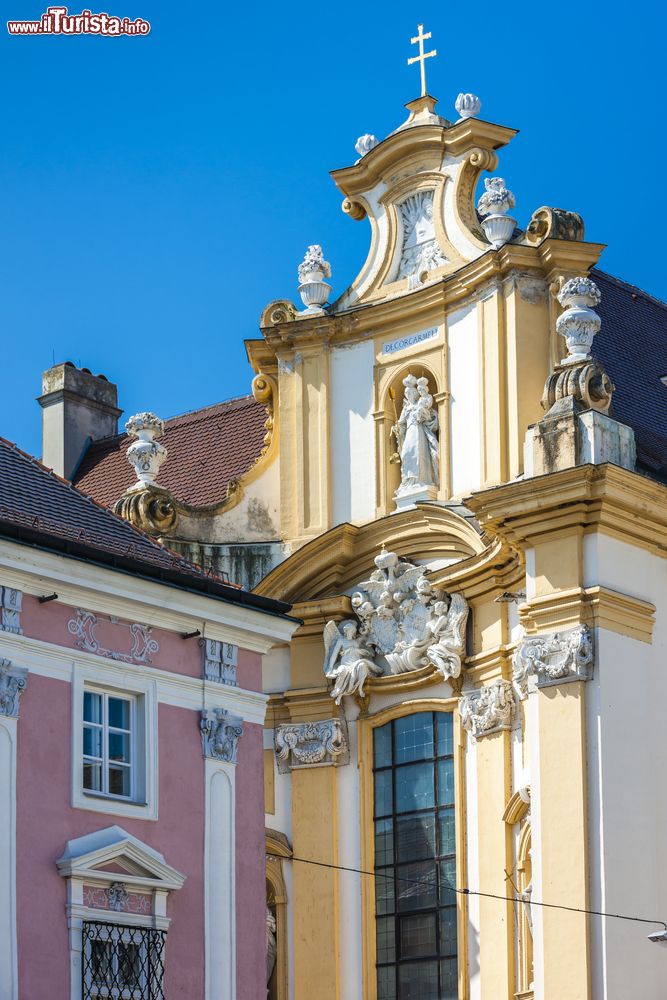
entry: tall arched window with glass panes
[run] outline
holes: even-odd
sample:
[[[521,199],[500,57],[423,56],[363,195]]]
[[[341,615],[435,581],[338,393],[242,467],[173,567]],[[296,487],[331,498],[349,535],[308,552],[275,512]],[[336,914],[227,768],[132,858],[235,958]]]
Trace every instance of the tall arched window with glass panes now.
[[[375,729],[373,742],[377,1000],[456,1000],[458,995],[457,962],[457,938],[454,746],[452,713],[423,712],[397,718]]]

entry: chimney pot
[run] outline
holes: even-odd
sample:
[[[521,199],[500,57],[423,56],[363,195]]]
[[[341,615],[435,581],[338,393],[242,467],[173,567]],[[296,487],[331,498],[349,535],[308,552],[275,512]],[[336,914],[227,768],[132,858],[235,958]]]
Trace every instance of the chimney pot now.
[[[117,405],[117,387],[104,376],[94,376],[88,368],[77,369],[70,360],[44,371],[42,378],[42,394],[38,399],[42,412],[43,440],[42,445],[42,462],[64,478],[72,479],[89,445],[93,441],[118,434],[118,419],[122,412]]]

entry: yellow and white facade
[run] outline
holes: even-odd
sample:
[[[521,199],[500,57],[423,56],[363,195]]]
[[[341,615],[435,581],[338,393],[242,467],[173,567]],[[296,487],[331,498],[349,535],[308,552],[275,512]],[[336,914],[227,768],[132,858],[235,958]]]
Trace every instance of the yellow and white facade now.
[[[260,390],[271,401],[274,442],[252,472],[251,491],[271,490],[286,557],[258,586],[259,593],[291,602],[302,623],[290,645],[265,657],[264,684],[270,699],[265,735],[268,898],[277,922],[276,959],[268,993],[275,1000],[375,1000],[409,998],[578,1000],[662,997],[667,974],[664,953],[646,939],[655,926],[582,911],[660,919],[667,917],[667,870],[661,862],[660,831],[667,819],[662,718],[667,693],[665,669],[667,516],[665,487],[636,472],[608,442],[617,432],[582,360],[562,365],[558,294],[569,279],[587,276],[604,247],[584,241],[580,217],[546,208],[495,248],[474,205],[481,174],[495,171],[514,130],[468,117],[451,124],[437,115],[428,95],[408,105],[409,121],[382,142],[367,141],[355,165],[332,173],[350,218],[370,223],[370,251],[358,277],[332,307],[299,311],[288,301],[273,302],[262,314],[262,338],[246,344]],[[469,611],[461,674],[447,678],[430,664],[395,674],[388,670],[336,705],[324,672],[326,623],[357,619],[354,597],[383,548],[424,572],[433,589],[465,597]],[[378,814],[379,748],[394,739],[393,795],[421,795],[421,771],[398,772],[415,751],[416,731],[427,734],[429,764],[448,774],[448,803],[427,815],[410,877],[399,874],[404,814]],[[402,469],[392,431],[404,403],[404,378],[426,378],[438,421],[438,479],[424,500],[396,507]],[[394,835],[394,890],[406,886],[406,922],[397,908],[388,921],[376,894],[389,829]],[[558,446],[543,432],[545,382],[576,372],[584,389],[559,388]],[[456,880],[446,914],[428,875],[441,865]],[[409,211],[421,198],[431,230],[410,240]],[[588,450],[580,445],[585,410],[595,425]],[[433,825],[451,837],[445,861]],[[449,750],[437,757],[441,720]]]

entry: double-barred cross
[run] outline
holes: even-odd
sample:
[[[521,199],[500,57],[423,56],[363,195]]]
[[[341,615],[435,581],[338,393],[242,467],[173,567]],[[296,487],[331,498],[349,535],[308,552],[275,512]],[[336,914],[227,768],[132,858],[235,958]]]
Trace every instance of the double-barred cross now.
[[[407,61],[409,66],[419,61],[420,65],[421,81],[421,97],[425,96],[427,92],[426,86],[425,59],[438,55],[435,49],[425,53],[424,50],[424,42],[431,38],[431,32],[423,33],[423,24],[418,24],[418,36],[411,38],[411,44],[419,44],[419,55],[409,58]]]

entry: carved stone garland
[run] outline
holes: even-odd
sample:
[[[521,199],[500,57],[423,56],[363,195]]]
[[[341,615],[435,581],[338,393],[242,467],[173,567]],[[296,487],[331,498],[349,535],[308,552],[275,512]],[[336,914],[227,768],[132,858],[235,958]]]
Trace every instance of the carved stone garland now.
[[[465,630],[469,607],[461,594],[448,595],[433,586],[425,575],[424,569],[383,548],[375,560],[376,570],[356,590],[350,601],[358,619],[344,621],[340,626],[334,621],[328,622],[324,630],[325,657],[324,673],[334,683],[331,695],[339,705],[344,695],[364,696],[364,686],[368,678],[408,673],[430,665],[445,679],[455,679],[460,676],[465,648]]]
[[[535,677],[538,688],[556,684],[590,679],[594,659],[593,636],[586,625],[581,625],[572,629],[526,638],[521,641],[513,656],[513,684],[520,698],[524,699],[528,693],[528,683],[531,676]]]
[[[511,728],[515,709],[515,702],[511,682],[504,680],[498,680],[480,689],[464,695],[460,702],[461,725],[475,740]]]
[[[293,769],[329,764],[337,765],[349,763],[349,747],[346,728],[343,720],[337,718],[329,720],[292,725],[282,725],[277,728],[275,738],[275,748],[279,771],[283,773]]]

